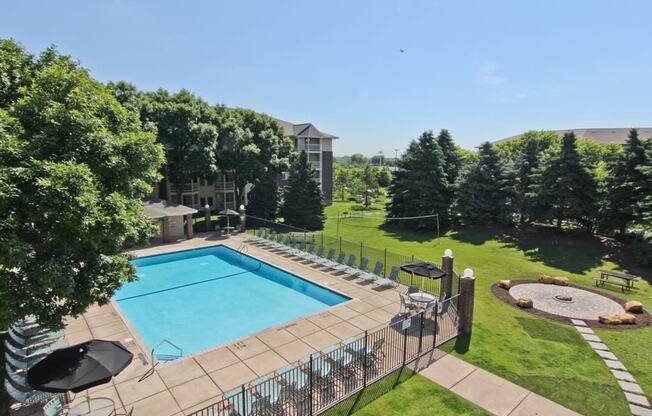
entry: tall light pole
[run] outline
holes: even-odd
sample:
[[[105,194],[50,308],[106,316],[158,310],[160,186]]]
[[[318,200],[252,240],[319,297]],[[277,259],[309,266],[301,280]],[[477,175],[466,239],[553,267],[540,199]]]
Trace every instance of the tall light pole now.
[[[398,153],[399,149],[394,149],[395,153],[395,157],[394,164],[395,168],[397,165]]]
[[[382,169],[383,165],[383,152],[382,150],[378,152],[379,156],[379,165]]]

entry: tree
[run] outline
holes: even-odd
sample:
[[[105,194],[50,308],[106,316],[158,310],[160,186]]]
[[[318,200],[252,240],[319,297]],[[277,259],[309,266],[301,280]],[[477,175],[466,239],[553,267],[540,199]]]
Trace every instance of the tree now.
[[[182,202],[182,194],[183,186],[191,180],[200,176],[210,178],[217,174],[218,170],[216,152],[218,137],[220,133],[218,113],[204,101],[185,90],[172,94],[160,88],[157,92],[144,94],[141,107],[141,117],[144,123],[151,123],[156,126],[158,140],[165,146],[167,164],[166,169],[166,175],[172,189],[177,195],[177,202]]]
[[[644,173],[639,169],[646,164],[646,157],[644,143],[639,139],[637,130],[631,129],[624,147],[617,160],[612,165],[607,180],[605,223],[613,229],[619,230],[620,234],[624,235],[628,224],[636,219],[637,204],[646,196],[640,185],[645,181]]]
[[[344,202],[344,194],[345,190],[350,188],[350,183],[351,181],[349,171],[350,173],[350,169],[340,165],[334,165],[334,186],[336,190],[340,192],[340,199]]]
[[[88,72],[73,61],[49,49],[33,66],[26,82],[13,94],[5,95],[6,101],[0,111],[0,324],[3,328],[26,315],[33,315],[45,327],[61,328],[64,316],[82,314],[90,304],[106,303],[123,282],[135,280],[135,269],[128,263],[129,257],[122,253],[126,246],[145,243],[156,231],[144,213],[139,199],[151,192],[151,185],[159,179],[158,170],[163,160],[163,150],[153,134],[143,131],[137,114],[121,106],[109,89],[89,76]],[[21,48],[13,48],[16,60],[27,60],[29,55]]]
[[[389,186],[391,182],[392,177],[391,172],[388,168],[384,167],[382,168],[377,170],[377,182],[380,187],[385,188]]]
[[[22,95],[20,89],[29,85],[37,64],[34,60],[33,56],[25,51],[22,46],[11,39],[0,39],[0,108],[8,108],[10,104],[14,103]]]
[[[378,184],[377,175],[371,165],[367,164],[362,171],[359,183],[359,192],[363,197],[363,204],[366,209],[371,205],[371,198],[377,194],[378,188]]]
[[[539,140],[535,137],[529,137],[526,141],[521,154],[516,161],[513,169],[510,174],[514,189],[513,196],[513,204],[514,210],[519,219],[520,225],[529,222],[530,211],[529,207],[536,196],[533,192],[536,178],[536,173],[539,166]]]
[[[388,192],[390,199],[387,205],[387,217],[403,217],[422,216],[438,214],[441,223],[448,223],[449,219],[448,212],[451,203],[449,189],[449,184],[444,168],[445,161],[440,147],[431,131],[426,131],[418,139],[411,142],[407,150],[397,162],[398,169],[394,174]],[[399,222],[399,224],[417,227],[428,227],[433,224],[433,220]]]
[[[274,221],[278,213],[280,198],[277,180],[275,175],[267,175],[255,183],[248,195],[247,214],[251,216]]]
[[[323,195],[320,188],[316,172],[309,162],[305,151],[301,151],[290,166],[288,183],[283,192],[283,203],[280,212],[280,216],[283,217],[285,223],[298,227],[305,228],[311,230],[318,230],[322,229],[325,221]]]
[[[385,164],[385,160],[383,155],[381,153],[380,155],[376,155],[372,156],[369,160],[369,163],[374,166],[382,166]]]
[[[241,203],[246,184],[258,182],[269,176],[274,177],[287,169],[289,164],[289,157],[292,151],[292,142],[286,137],[280,124],[270,116],[250,110],[237,108],[225,111],[221,124],[221,133],[215,151],[220,168],[225,171],[231,171],[234,177],[236,202]]]
[[[350,160],[351,165],[355,165],[360,166],[364,165],[367,163],[367,159],[364,155],[359,153],[354,153],[356,154],[351,155]]]
[[[638,191],[641,196],[640,200],[636,204],[635,212],[637,221],[642,224],[652,225],[652,138],[649,138],[643,143],[646,150],[646,156],[644,162],[636,169],[643,174],[637,187]],[[652,238],[649,244],[652,245]]]
[[[446,173],[449,184],[454,185],[457,180],[461,166],[461,159],[453,140],[452,137],[447,129],[442,129],[437,138],[437,142],[441,148],[444,159],[444,169]]]
[[[564,135],[562,139],[562,146],[558,154],[554,156],[546,163],[537,179],[535,212],[540,220],[555,219],[557,228],[561,229],[563,221],[568,220],[577,222],[589,229],[593,220],[596,189],[595,180],[582,162],[577,149],[575,134],[571,132]]]
[[[512,222],[513,214],[510,202],[511,193],[507,184],[506,172],[501,158],[491,143],[485,142],[480,146],[478,158],[474,165],[461,176],[458,188],[458,196],[457,207],[463,222],[467,224],[508,224]]]

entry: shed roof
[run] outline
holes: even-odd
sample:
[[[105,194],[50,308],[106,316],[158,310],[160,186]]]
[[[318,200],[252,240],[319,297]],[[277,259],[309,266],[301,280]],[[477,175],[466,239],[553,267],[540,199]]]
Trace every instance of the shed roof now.
[[[149,197],[142,200],[142,204],[145,214],[150,218],[155,219],[167,217],[180,216],[197,213],[196,209],[162,199],[153,197]]]

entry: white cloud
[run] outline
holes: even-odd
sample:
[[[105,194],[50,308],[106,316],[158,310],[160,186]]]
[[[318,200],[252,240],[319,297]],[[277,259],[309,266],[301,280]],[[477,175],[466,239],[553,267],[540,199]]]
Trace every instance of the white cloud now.
[[[500,74],[500,67],[496,62],[492,61],[484,61],[480,66],[477,72],[476,76],[477,80],[480,84],[492,86],[500,86],[505,84],[507,80],[504,76]]]
[[[476,72],[476,81],[489,96],[492,101],[500,103],[513,103],[527,98],[529,94],[523,91],[515,91],[501,67],[498,63],[492,60],[487,60],[480,64]]]

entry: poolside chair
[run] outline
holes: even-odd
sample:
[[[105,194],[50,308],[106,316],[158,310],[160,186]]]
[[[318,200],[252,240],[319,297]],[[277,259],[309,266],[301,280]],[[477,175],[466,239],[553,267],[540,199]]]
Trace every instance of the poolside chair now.
[[[300,240],[298,244],[293,247],[289,247],[289,248],[283,250],[283,251],[292,256],[298,256],[302,255],[305,251],[306,247],[306,243],[304,239]]]
[[[379,279],[382,272],[383,268],[384,265],[382,261],[377,261],[375,265],[374,270],[370,273],[367,272],[361,273],[359,277],[364,281],[371,282],[375,281]]]
[[[21,361],[15,358],[6,351],[4,357],[6,363],[10,364],[10,366],[16,369],[26,371],[39,361],[47,355],[41,355],[37,356],[30,360]]]
[[[303,257],[307,260],[310,261],[315,261],[323,258],[324,250],[324,246],[320,245],[317,250],[318,251],[314,254],[309,253]]]
[[[6,350],[15,356],[19,360],[26,361],[30,361],[34,359],[39,356],[47,354],[54,350],[68,346],[68,344],[66,340],[62,338],[52,343],[25,350],[14,346],[6,340],[4,342]]]
[[[388,277],[389,278],[379,279],[374,281],[374,284],[381,287],[393,287],[398,285],[398,276],[400,271],[399,267],[395,266],[394,265]]]
[[[53,394],[34,390],[26,392],[19,390],[10,383],[8,379],[4,379],[4,386],[7,393],[13,400],[19,403],[25,404],[29,404],[45,400]]]
[[[408,299],[403,295],[399,294],[401,305],[404,311],[404,313],[408,313],[413,310],[417,310],[419,308],[418,307],[415,303]]]
[[[245,416],[252,415],[255,404],[259,399],[255,396],[247,389],[244,390],[244,404],[243,401],[243,397],[242,396],[243,392],[241,388],[236,388],[226,393],[225,393],[224,397],[229,403],[236,415]],[[224,413],[227,415],[234,414],[234,413]]]
[[[352,254],[348,258],[347,262],[334,267],[333,269],[336,271],[341,272],[347,272],[354,269],[353,266],[354,265],[356,260],[356,256]]]
[[[44,416],[57,416],[63,413],[64,408],[61,402],[58,398],[53,398],[43,406],[42,410]]]
[[[407,287],[406,294],[416,293],[419,292],[419,287],[415,285],[410,285]]]
[[[38,325],[34,324],[27,326],[23,326],[14,324],[10,327],[15,333],[24,338],[26,338],[38,335],[49,332],[49,329],[42,327]]]
[[[362,274],[367,272],[368,264],[368,258],[364,257],[361,257],[359,265],[357,267],[350,270],[347,272],[352,276],[358,276]]]
[[[246,238],[246,242],[252,243],[256,243],[262,240],[263,239],[263,235],[264,229],[262,228],[258,228],[260,229],[255,230],[253,235],[249,235],[247,239]]]
[[[64,336],[63,330],[52,332],[46,332],[28,337],[24,337],[16,333],[14,329],[10,328],[7,332],[10,338],[18,347],[23,348],[28,348],[36,344],[45,343],[50,341],[54,341]]]
[[[324,266],[330,269],[334,269],[339,266],[343,264],[346,256],[345,252],[341,251],[340,252],[336,260],[334,261],[329,261],[321,264]]]
[[[329,249],[328,253],[327,253],[326,257],[322,257],[312,260],[316,263],[322,265],[332,262],[335,255],[335,249]]]
[[[7,378],[17,387],[26,390],[31,390],[31,387],[27,381],[26,377],[22,374],[17,373],[10,367],[8,363],[5,363],[5,370]]]

